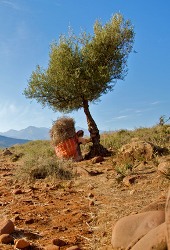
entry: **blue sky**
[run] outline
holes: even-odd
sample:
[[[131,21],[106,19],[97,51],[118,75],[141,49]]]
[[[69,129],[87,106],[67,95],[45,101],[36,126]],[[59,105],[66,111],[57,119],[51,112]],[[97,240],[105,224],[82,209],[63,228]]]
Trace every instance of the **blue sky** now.
[[[35,100],[26,99],[22,93],[27,86],[30,75],[35,68],[37,64],[46,67],[49,59],[49,49],[50,45],[53,41],[58,39],[61,34],[67,34],[69,25],[78,35],[82,29],[92,34],[94,22],[98,19],[104,24],[109,21],[113,14],[119,12],[123,15],[125,19],[130,19],[133,25],[136,34],[135,37],[134,49],[138,53],[131,53],[128,62],[128,74],[124,81],[118,81],[113,91],[103,96],[98,104],[94,105],[90,105],[90,111],[100,130],[134,129],[140,127],[149,127],[154,125],[159,122],[160,116],[164,115],[168,118],[170,115],[170,69],[170,0],[164,0],[160,1],[150,0],[137,1],[135,0],[23,0],[0,0],[0,133],[12,129],[21,130],[31,125],[38,127],[51,127],[53,121],[63,114],[55,113],[47,108],[43,109]],[[82,110],[67,115],[74,118],[76,122],[76,126],[87,128],[86,118]]]

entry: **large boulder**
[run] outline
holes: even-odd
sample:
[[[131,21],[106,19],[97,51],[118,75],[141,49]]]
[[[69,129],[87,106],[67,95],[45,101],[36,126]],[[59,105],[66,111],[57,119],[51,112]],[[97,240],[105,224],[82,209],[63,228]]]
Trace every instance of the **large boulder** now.
[[[130,143],[126,144],[122,146],[118,153],[118,159],[128,162],[133,162],[136,160],[151,160],[153,156],[153,151],[154,153],[153,147],[151,144],[144,141],[140,141],[140,140],[135,139]]]
[[[166,232],[167,244],[169,250],[170,248],[170,187],[169,189],[166,202],[165,211],[165,216],[166,228]]]
[[[136,242],[149,232],[151,230],[155,228],[161,224],[165,222],[165,212],[163,211],[150,211],[148,212],[141,213],[139,214],[131,215],[124,217],[119,220],[118,220],[113,229],[111,242],[113,247],[113,249],[126,249],[132,242]]]
[[[167,224],[163,223],[162,224],[158,226],[150,231],[143,237],[131,248],[128,249],[135,250],[167,250],[166,235],[166,225]]]
[[[170,178],[170,157],[163,157],[163,160],[162,158],[158,166],[158,172],[164,175],[165,177]]]
[[[23,238],[19,239],[17,239],[13,242],[15,243],[14,249],[25,249],[29,247],[30,248],[31,248],[30,243],[29,241]]]

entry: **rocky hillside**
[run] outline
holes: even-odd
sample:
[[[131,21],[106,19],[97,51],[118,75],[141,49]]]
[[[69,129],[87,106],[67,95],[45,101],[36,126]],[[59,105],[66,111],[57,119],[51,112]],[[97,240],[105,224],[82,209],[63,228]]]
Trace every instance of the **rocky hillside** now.
[[[18,170],[21,173],[23,161],[23,155],[18,153],[17,148],[1,151],[0,158],[0,171],[1,175],[0,186],[1,193],[0,210],[1,215],[0,228],[1,235],[0,238],[0,250],[23,249],[23,246],[28,246],[24,249],[65,250],[84,250],[112,250],[115,242],[113,227],[123,217],[142,213],[143,212],[154,210],[165,211],[165,203],[169,185],[170,168],[169,164],[170,156],[167,151],[160,151],[150,144],[136,139],[120,148],[117,154],[113,153],[112,157],[100,157],[76,163],[72,163],[69,170],[72,171],[74,177],[69,180],[55,179],[55,180],[38,175],[34,175],[34,181],[29,182],[23,181],[21,176],[16,174]],[[135,245],[136,239],[132,237],[125,245]],[[118,243],[123,244],[128,237],[124,233]],[[8,235],[8,240],[6,240],[4,233]],[[8,230],[2,231],[5,225]],[[138,240],[144,236],[139,234]]]
[[[0,135],[7,137],[19,139],[32,140],[48,140],[50,139],[49,130],[51,129],[44,127],[40,127],[30,126],[24,129],[18,130],[11,129],[5,132],[0,132]],[[81,130],[85,131],[84,132],[84,135],[89,136],[89,134],[88,130],[85,129],[80,127],[76,127],[76,131]],[[103,132],[102,130],[101,133]]]

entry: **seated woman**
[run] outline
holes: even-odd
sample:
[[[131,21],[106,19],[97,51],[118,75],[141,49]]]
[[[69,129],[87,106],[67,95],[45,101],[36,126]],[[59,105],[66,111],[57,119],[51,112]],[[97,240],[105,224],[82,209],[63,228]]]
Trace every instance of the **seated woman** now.
[[[82,155],[80,146],[81,144],[85,145],[87,143],[91,142],[91,139],[89,139],[83,138],[84,134],[84,131],[83,130],[79,130],[79,132],[78,130],[76,134],[77,140],[77,151],[78,155],[77,156],[76,161],[80,161],[83,160],[83,156]]]
[[[64,141],[60,143],[53,148],[55,148],[55,152],[58,158],[63,159],[71,159],[77,162],[80,161],[84,160],[83,159],[80,147],[81,143],[82,144],[84,145],[92,140],[84,138],[83,139],[84,132],[83,130],[79,130],[75,135],[75,136]]]

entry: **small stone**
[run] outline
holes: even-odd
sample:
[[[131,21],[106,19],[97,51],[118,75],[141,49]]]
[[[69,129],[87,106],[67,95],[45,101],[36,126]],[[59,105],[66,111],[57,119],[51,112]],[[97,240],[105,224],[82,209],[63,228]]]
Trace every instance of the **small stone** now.
[[[23,238],[23,239],[16,240],[14,241],[15,245],[15,249],[18,249],[16,248],[21,249],[31,246],[30,245],[30,244],[27,240]]]
[[[26,224],[33,224],[34,223],[34,219],[32,218],[30,218],[26,220],[25,223]]]
[[[2,219],[4,220],[0,221],[0,235],[3,234],[10,234],[14,232],[14,223],[10,220],[6,219]]]
[[[69,229],[66,228],[68,227],[60,226],[53,226],[52,229],[57,230],[59,232],[63,232]]]
[[[61,247],[66,245],[67,243],[64,241],[60,239],[53,239],[52,242],[54,245]]]
[[[123,183],[125,186],[129,186],[135,183],[135,180],[139,177],[137,176],[127,176],[123,178]]]
[[[22,194],[23,193],[21,189],[16,189],[12,192],[17,195],[18,194]]]
[[[5,244],[10,244],[11,242],[11,245],[14,241],[14,239],[11,235],[7,234],[2,234],[0,237],[0,243]]]
[[[95,176],[99,175],[103,173],[102,171],[95,170],[91,170],[87,172],[89,173],[88,174],[91,176]]]
[[[95,204],[93,200],[89,202],[89,206],[94,206],[94,204]]]
[[[93,198],[94,196],[94,194],[90,193],[88,194],[88,198]]]
[[[18,220],[22,220],[18,214],[17,216],[15,216],[14,220],[17,221]]]

